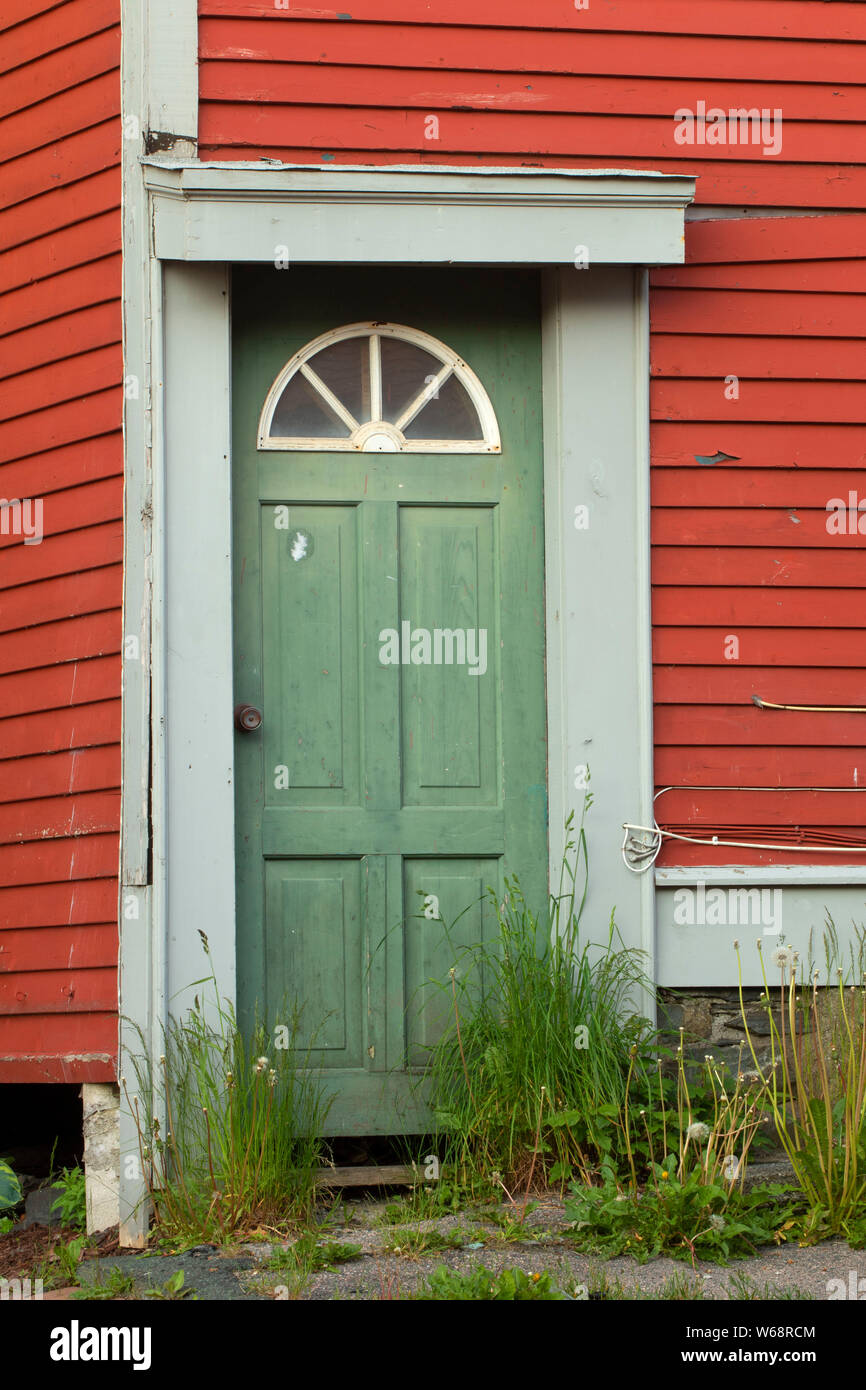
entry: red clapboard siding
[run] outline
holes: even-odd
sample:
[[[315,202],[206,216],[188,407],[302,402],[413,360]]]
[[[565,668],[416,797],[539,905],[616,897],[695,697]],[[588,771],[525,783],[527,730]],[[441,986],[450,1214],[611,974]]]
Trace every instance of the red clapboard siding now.
[[[847,589],[735,588],[688,586],[660,586],[655,593],[654,616],[658,624],[691,626],[701,622],[711,625],[724,625],[734,629],[774,626],[788,626],[798,629],[820,625],[854,628],[863,626],[863,605],[860,591]]]
[[[657,470],[652,479],[652,501],[655,506],[684,507],[756,507],[805,507],[825,509],[829,499],[843,496],[847,500],[849,491],[861,489],[864,482],[863,471],[841,471],[834,469],[810,471],[799,469],[783,473],[746,467],[741,464],[734,468],[720,466]]]
[[[119,254],[96,260],[24,286],[4,296],[3,328],[5,333],[55,319],[71,311],[106,302],[116,303],[121,284],[121,258]],[[38,260],[33,264],[42,265]]]
[[[96,171],[110,168],[119,164],[121,139],[118,109],[105,115],[114,117],[81,132],[72,134],[44,148],[29,152],[7,162],[0,187],[0,207],[6,208],[35,196],[44,190],[47,175],[53,185],[72,184]]]
[[[862,549],[862,537],[851,534],[830,535],[827,531],[828,512],[796,508],[792,505],[789,509],[705,509],[699,513],[695,508],[655,508],[652,518],[653,538],[657,544],[757,546],[777,545],[840,549],[846,546]]]
[[[0,1074],[7,1083],[40,1082],[79,1083],[83,1081],[112,1081],[116,1079],[116,1060],[118,1040],[118,1022],[116,1009],[105,1013],[31,1014],[0,1016]]]
[[[58,971],[75,967],[76,971],[117,966],[117,931],[114,923],[71,929],[68,925],[34,931],[25,929],[3,931],[0,935],[0,975],[10,972],[41,971]]]
[[[73,882],[54,882],[37,887],[26,885],[0,889],[0,933],[15,929],[39,929],[51,927],[61,927],[65,930],[74,925],[82,926],[117,921],[117,878],[107,877]],[[0,945],[6,936],[0,935]]]
[[[52,622],[85,614],[101,613],[117,607],[121,601],[122,589],[122,566],[118,564],[87,570],[81,574],[64,575],[37,583],[30,583],[8,593],[0,604],[0,632],[24,629],[29,624]]]
[[[70,89],[117,68],[119,60],[119,30],[113,28],[101,32],[59,52],[55,52],[0,77],[0,111],[10,113],[22,110],[53,95]]]
[[[121,669],[119,655],[88,659],[0,676],[0,708],[6,718],[19,715],[86,705],[112,699],[119,688]]]
[[[779,419],[816,422],[828,417],[841,422],[857,423],[866,419],[866,382],[782,382],[752,381],[738,376],[739,400],[726,402],[724,380],[716,382],[678,379],[674,382],[656,379],[651,386],[651,411],[654,418],[704,421],[722,414],[726,405],[737,407],[740,414],[748,413],[751,420],[772,422]],[[732,369],[738,365],[734,359]]]
[[[122,512],[122,484],[119,478],[112,477],[85,483],[77,488],[67,488],[56,491],[44,499],[43,514],[43,528],[45,537],[63,534],[92,527],[102,522],[119,518]],[[0,533],[0,546],[27,548],[19,536]]]
[[[81,556],[85,554],[95,573],[102,573],[102,567],[122,560],[122,525],[117,521],[99,526],[44,539],[39,546],[6,546],[0,550],[0,589],[10,588],[61,575],[80,574]],[[0,615],[4,612],[4,601],[0,598]],[[19,594],[16,598],[16,613],[18,601],[23,597]]]
[[[864,716],[857,714],[824,714],[818,724],[815,716],[801,712],[764,710],[749,702],[738,709],[727,707],[660,706],[656,711],[655,736],[657,744],[692,744],[703,738],[709,744],[762,745],[779,742],[792,745],[851,745],[864,736]]]
[[[73,661],[83,656],[104,655],[120,648],[120,610],[113,609],[108,611],[52,623],[4,634],[0,639],[0,671],[35,669],[53,662]]]
[[[0,759],[22,757],[27,755],[58,751],[73,748],[100,746],[118,742],[120,737],[120,697],[107,699],[69,708],[54,708],[47,711],[36,711],[17,717],[0,720]],[[114,689],[119,688],[119,678]]]
[[[844,293],[830,295],[743,291],[733,294],[726,290],[668,290],[660,287],[652,294],[651,315],[652,327],[655,332],[759,336],[770,335],[849,337],[866,337],[866,296]],[[845,282],[840,280],[840,291]]]
[[[716,5],[636,0],[597,0],[584,11],[568,5],[543,7],[529,22],[525,4],[493,1],[406,4],[372,0],[348,13],[315,5],[278,9],[270,0],[204,0],[200,7],[200,155],[212,159],[267,157],[312,164],[337,155],[343,162],[386,163],[412,158],[440,162],[558,163],[574,167],[624,167],[696,172],[698,202],[813,208],[866,208],[863,60],[866,10],[836,3],[816,9],[796,0],[723,0]],[[782,113],[781,146],[770,152],[759,143],[679,144],[675,111],[700,101],[722,110],[753,109]],[[434,113],[440,123],[434,139],[425,122]]]
[[[845,749],[820,747],[753,747],[729,746],[697,748],[687,754],[678,746],[662,746],[656,750],[656,779],[658,785],[714,785],[735,787],[745,785],[774,787],[824,785],[831,787],[866,785],[866,748]]]
[[[101,259],[119,251],[121,240],[115,210],[96,215],[72,226],[34,239],[5,253],[0,253],[0,293],[44,279],[91,261]]]
[[[4,35],[0,50],[0,71],[8,71],[23,65],[32,65],[48,54],[62,50],[67,51],[75,44],[107,29],[114,29],[119,43],[119,13],[116,0],[67,0],[64,4],[50,6],[46,12],[30,18],[29,0],[11,0],[11,5],[4,4]],[[20,12],[26,8],[26,15],[7,28],[10,7]],[[34,9],[47,10],[40,0]]]
[[[721,382],[736,368],[734,374],[745,379],[773,378],[790,381],[822,380],[838,381],[866,379],[866,339],[796,338],[746,338],[738,336],[734,347],[729,336],[655,333],[651,339],[651,370],[653,375],[668,378],[690,378],[713,377]],[[856,262],[840,262],[845,266],[854,266]]]
[[[866,713],[836,713],[834,706],[866,707],[866,634],[862,600],[866,579],[862,534],[831,534],[829,505],[866,497],[863,421],[866,416],[866,358],[862,357],[862,261],[855,260],[866,230],[859,217],[695,222],[687,230],[685,267],[660,269],[651,275],[653,448],[652,490],[655,774],[657,785],[729,786],[730,792],[680,790],[658,799],[654,809],[660,825],[697,838],[812,846],[804,853],[665,840],[658,864],[741,863],[866,863],[856,852],[820,853],[822,844],[866,844],[866,804],[856,789],[866,784]],[[769,711],[754,704],[755,697],[777,704],[828,707]],[[725,399],[725,377],[739,378],[738,399]],[[767,785],[781,789],[772,793],[744,790]],[[736,457],[712,461],[718,450]]]
[[[120,383],[116,387],[42,410],[37,414],[20,417],[0,427],[0,450],[5,452],[10,461],[35,453],[56,449],[91,435],[102,435],[117,427],[122,407]],[[87,524],[104,518],[92,515],[82,524]]]
[[[7,0],[0,54],[0,164],[0,496],[41,502],[43,539],[27,545],[0,515],[0,917],[0,1082],[109,1080],[114,1077],[117,1040],[117,959],[122,511],[122,422],[119,0]]]
[[[460,109],[626,115],[656,115],[670,121],[673,110],[690,105],[694,97],[694,82],[647,79],[637,86],[628,78],[538,74],[528,83],[525,73],[494,73],[484,85],[462,70],[434,72],[417,67],[392,71],[385,67],[348,68],[338,64],[225,61],[205,64],[198,89],[202,102],[295,103],[325,107],[380,106],[433,112]],[[866,89],[858,86],[822,87],[817,85],[768,83],[749,85],[749,104],[760,109],[783,109],[788,120],[855,121],[866,117]],[[702,89],[707,106],[735,109],[742,106],[742,84],[714,82]]]
[[[740,665],[769,666],[773,665],[815,667],[830,666],[866,668],[866,630],[801,629],[796,631],[772,628],[754,630],[746,629],[740,634]],[[659,663],[706,666],[723,663],[728,630],[697,627],[667,628],[655,625],[653,635],[654,660]],[[812,721],[815,731],[823,728],[823,716]],[[778,690],[776,703],[794,703],[782,697],[785,692]]]
[[[94,748],[56,754],[11,760],[2,765],[2,777],[0,781],[0,803],[28,801],[32,799],[54,797],[120,786],[120,764],[119,749],[114,745],[102,748]]]
[[[741,422],[729,416],[725,421],[716,420],[697,427],[692,423],[655,421],[651,431],[652,462],[655,467],[693,465],[702,457],[711,459],[719,450],[749,465],[770,468],[861,468],[866,466],[866,435],[861,427],[849,425],[799,423],[795,426],[783,422],[758,424]]]
[[[813,553],[808,550],[767,549],[738,547],[683,547],[658,545],[652,553],[652,575],[654,584],[704,584],[717,585],[735,582],[754,586],[835,587],[863,588],[864,562],[859,549],[822,551],[820,566],[816,566]]]
[[[72,189],[60,187],[0,211],[0,245],[5,249],[27,246],[29,242],[65,230],[108,210],[116,218],[121,188],[119,165],[79,180]],[[35,250],[33,270],[37,271],[47,263],[48,255],[47,246]],[[24,277],[24,282],[41,277],[35,273]],[[119,223],[118,228],[117,247],[120,243]]]
[[[103,833],[117,829],[119,812],[119,791],[82,793],[74,797],[66,796],[28,800],[14,806],[0,805],[0,845],[55,838]]]
[[[0,384],[0,417],[8,422],[14,419],[66,401],[72,401],[101,390],[122,380],[122,355],[118,343],[112,346],[71,356],[65,362],[61,373],[53,362],[9,378]]]
[[[727,661],[722,665],[699,667],[657,665],[654,670],[654,696],[657,703],[748,705],[755,695],[775,703],[832,706],[861,706],[866,704],[866,685],[862,672],[857,669],[743,666],[740,662]],[[866,727],[862,739],[866,744]]]
[[[28,1014],[90,1013],[100,1011],[109,1011],[117,1006],[117,969],[82,968],[73,968],[4,974],[0,972],[0,1012],[7,1015]]]
[[[542,113],[528,112],[521,107],[507,113],[440,109],[436,148],[468,153],[510,153],[524,149],[542,155],[572,157],[581,146],[593,157],[612,156],[630,166],[633,161],[658,157],[697,167],[719,161],[719,146],[679,144],[675,138],[677,126],[672,117],[557,113],[555,120]],[[284,147],[286,129],[291,129],[294,144],[306,144],[309,149],[360,149],[388,151],[429,148],[434,142],[425,131],[425,111],[390,110],[377,102],[368,106],[341,107],[278,102],[267,105],[223,101],[203,104],[200,138],[208,146]],[[783,146],[786,163],[835,165],[849,152],[852,164],[866,163],[866,132],[857,126],[825,121],[821,123],[800,121],[784,127]],[[780,168],[778,159],[769,156],[759,144],[734,144],[732,162],[761,165],[762,172]],[[669,106],[676,109],[675,95]]]
[[[0,31],[10,28],[52,8],[57,0],[9,0],[0,18]]]
[[[44,498],[50,493],[59,491],[78,481],[87,482],[121,474],[123,461],[117,433],[108,433],[102,436],[70,443],[64,448],[30,455],[24,459],[0,465],[0,495],[7,497],[38,496]]]
[[[119,342],[116,304],[110,301],[79,311],[0,339],[0,380],[31,369],[44,369],[44,364],[51,364],[89,350],[101,348]]]
[[[790,38],[866,39],[866,16],[841,0],[824,3],[819,17],[808,0],[789,0],[781,7],[777,0],[715,0],[712,6],[695,5],[693,0],[655,0],[651,8],[642,0],[595,0],[583,10],[570,7],[541,7],[538,13],[539,29],[583,33],[590,31],[630,31],[639,36],[649,32],[721,35],[738,34]],[[491,30],[509,26],[523,29],[526,23],[525,0],[417,0],[409,14],[404,0],[356,0],[349,15],[335,6],[293,3],[290,15],[299,19],[314,18],[332,22],[358,22],[472,25]],[[288,12],[276,10],[269,0],[201,0],[198,11],[203,15],[259,16],[284,22]]]
[[[856,817],[862,830],[866,832],[866,787],[858,789],[787,793],[782,790],[741,792],[736,790],[718,790],[696,791],[675,789],[656,801],[656,810],[662,824],[682,824],[692,820],[698,825],[737,825],[744,813],[748,818],[748,823],[755,826],[773,824],[782,806],[795,817],[795,824],[837,829],[850,822],[848,817]]]
[[[710,288],[823,292],[838,293],[844,284],[846,293],[866,292],[866,268],[862,260],[793,261],[770,264],[763,262],[657,268],[651,272],[651,285],[661,287]]]
[[[201,10],[199,21],[199,55],[202,74],[209,60],[250,60],[402,68],[417,68],[420,52],[430,72],[448,69],[487,74],[500,72],[629,75],[636,77],[685,78],[701,82],[718,80],[828,84],[832,90],[844,83],[862,83],[862,48],[858,43],[774,42],[749,37],[718,35],[709,40],[685,34],[656,35],[641,24],[638,34],[553,32],[546,29],[476,29],[437,25],[426,26],[422,37],[404,14],[402,23],[380,24],[315,22],[274,9],[256,19],[210,17]]]
[[[704,264],[711,266],[739,262],[768,262],[770,270],[787,262],[816,259],[861,257],[866,243],[866,214],[851,214],[843,218],[817,220],[813,217],[751,218],[747,220],[716,220],[696,221],[690,224],[686,245],[686,265]],[[652,276],[660,275],[673,268],[659,268]],[[847,282],[838,282],[836,289],[841,290],[847,287]]]
[[[0,846],[0,872],[5,880],[11,880],[21,884],[39,885],[77,879],[103,878],[117,875],[117,834],[91,834],[69,839],[48,839]]]
[[[74,88],[60,92],[6,117],[0,129],[0,163],[61,140],[72,132],[83,131],[104,121],[108,115],[119,114],[119,100],[115,72],[111,70],[81,83]]]

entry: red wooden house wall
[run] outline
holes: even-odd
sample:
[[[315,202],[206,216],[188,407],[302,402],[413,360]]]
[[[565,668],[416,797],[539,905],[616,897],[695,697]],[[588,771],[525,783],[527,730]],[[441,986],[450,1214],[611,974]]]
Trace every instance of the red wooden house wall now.
[[[279,0],[200,0],[200,156],[204,159],[276,159],[309,163],[406,163],[648,168],[697,174],[696,207],[716,216],[687,223],[686,266],[651,273],[653,564],[656,784],[836,788],[830,791],[678,791],[658,800],[659,823],[684,833],[786,843],[866,845],[866,805],[852,788],[866,784],[863,715],[761,711],[752,695],[780,704],[866,704],[863,538],[828,535],[826,504],[855,490],[866,496],[866,261],[866,4],[777,0],[591,0],[584,10],[567,0],[346,0],[346,10]],[[760,146],[677,144],[674,111],[707,107],[781,109],[783,141],[779,156],[764,156]],[[669,841],[659,863],[844,862],[846,856],[711,848]],[[739,659],[725,659],[727,637],[739,637]],[[739,399],[724,396],[728,376],[739,378]],[[735,456],[724,465],[698,462],[719,454]]]
[[[28,545],[19,534],[0,534],[0,1080],[7,1082],[111,1080],[117,1047],[117,870],[118,866],[122,517],[119,0],[4,0],[0,22],[0,457],[0,499],[42,499],[44,538]]]
[[[866,5],[845,0],[590,0],[586,9],[561,0],[346,0],[346,11],[282,0],[200,0],[200,158],[334,162],[649,168],[698,174],[696,207],[711,216],[687,224],[686,266],[651,274],[656,782],[824,788],[832,792],[675,792],[658,803],[662,824],[778,840],[789,825],[813,842],[866,840],[858,786],[865,776],[862,715],[759,711],[751,696],[788,704],[864,704],[866,655],[859,538],[826,533],[826,502],[863,488],[866,343]],[[0,1081],[109,1080],[115,1072],[120,700],[121,418],[119,0],[6,0],[0,22],[0,499],[43,498],[45,537],[39,546],[0,533]],[[702,100],[709,106],[782,109],[784,138],[778,158],[753,147],[677,145],[673,112]],[[674,845],[663,863],[821,858]],[[725,661],[724,641],[739,636],[739,660]],[[739,399],[725,398],[725,377],[739,377]]]

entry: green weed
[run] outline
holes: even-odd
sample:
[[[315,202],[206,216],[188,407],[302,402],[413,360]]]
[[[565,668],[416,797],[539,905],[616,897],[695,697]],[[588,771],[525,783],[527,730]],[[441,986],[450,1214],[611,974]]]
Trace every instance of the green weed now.
[[[771,1301],[814,1300],[814,1295],[795,1286],[777,1286],[766,1281],[760,1285],[749,1276],[740,1274],[731,1277],[728,1283],[728,1294],[729,1298],[745,1301]]]
[[[488,889],[498,928],[496,941],[451,949],[454,963],[445,980],[431,981],[429,987],[445,993],[451,1021],[429,1057],[430,1100],[460,1185],[477,1196],[478,1183],[497,1182],[507,1193],[536,1181],[563,1182],[575,1174],[589,1180],[610,1137],[609,1127],[595,1123],[600,1107],[623,1105],[631,1045],[647,1041],[651,1031],[646,1020],[635,1014],[635,1001],[651,988],[643,970],[642,953],[624,946],[611,915],[606,940],[599,946],[580,940],[580,924],[585,900],[588,857],[583,821],[575,833],[571,816],[559,887],[541,915],[526,903],[517,878],[506,879],[506,902]],[[554,1116],[565,1113],[573,1117],[569,1126],[553,1124]]]
[[[182,1019],[171,1018],[163,1036],[163,1052],[155,1066],[142,1043],[142,1055],[133,1058],[138,1094],[134,1102],[127,1096],[136,1124],[146,1183],[162,1236],[191,1244],[230,1241],[239,1230],[264,1224],[281,1229],[310,1215],[315,1197],[315,1176],[322,1150],[321,1136],[330,1102],[325,1100],[321,1077],[310,1068],[311,1040],[305,1049],[299,1046],[301,1009],[294,1007],[281,1010],[282,1021],[273,1028],[258,1023],[249,1039],[239,1029],[232,1004],[220,994],[212,964],[210,975],[197,983],[213,989],[213,1003],[208,1005],[204,992]],[[205,953],[210,957],[207,937],[200,932]],[[276,1046],[276,1028],[282,1029],[281,1046]]]
[[[656,1290],[643,1290],[636,1287],[624,1285],[620,1279],[611,1277],[604,1271],[592,1271],[586,1295],[590,1300],[611,1301],[703,1301],[705,1296],[701,1283],[683,1274],[673,1274]]]
[[[199,1298],[192,1288],[185,1287],[185,1274],[182,1269],[176,1271],[162,1286],[152,1286],[144,1291],[143,1297],[151,1299],[164,1300],[182,1300],[187,1299],[195,1301]]]
[[[69,1283],[78,1283],[78,1269],[87,1240],[86,1235],[78,1235],[67,1243],[56,1246],[54,1251],[63,1276]]]
[[[133,1295],[135,1287],[134,1279],[129,1275],[122,1273],[118,1268],[111,1268],[104,1277],[100,1276],[94,1283],[81,1286],[73,1292],[72,1297],[76,1301],[93,1300],[127,1299]]]
[[[316,1232],[311,1232],[304,1235],[287,1247],[276,1247],[264,1267],[271,1270],[303,1270],[309,1273],[332,1269],[335,1265],[352,1261],[362,1255],[362,1249],[358,1244],[333,1241],[320,1241]]]
[[[444,1235],[435,1229],[395,1229],[389,1233],[384,1242],[383,1248],[389,1253],[411,1257],[415,1257],[446,1249],[462,1248],[465,1238],[463,1233],[456,1230]]]
[[[566,1296],[557,1289],[548,1273],[528,1275],[518,1269],[506,1269],[497,1275],[481,1265],[469,1274],[456,1273],[445,1266],[438,1266],[418,1290],[405,1296],[409,1301],[516,1301],[521,1300],[562,1301]]]
[[[793,1205],[785,1201],[790,1189],[779,1185],[756,1188],[746,1193],[707,1183],[699,1169],[692,1169],[682,1180],[677,1174],[674,1155],[656,1167],[657,1186],[649,1186],[641,1192],[631,1188],[624,1191],[609,1168],[602,1186],[573,1189],[573,1195],[566,1203],[566,1214],[574,1227],[573,1246],[608,1256],[629,1253],[641,1263],[663,1254],[693,1262],[698,1258],[721,1264],[755,1253],[757,1247],[782,1238],[778,1228],[793,1224]]]
[[[53,1178],[53,1186],[60,1189],[59,1197],[52,1203],[51,1211],[59,1211],[62,1225],[69,1228],[84,1230],[86,1226],[86,1187],[84,1170],[78,1166],[71,1168],[62,1167],[60,1176]]]

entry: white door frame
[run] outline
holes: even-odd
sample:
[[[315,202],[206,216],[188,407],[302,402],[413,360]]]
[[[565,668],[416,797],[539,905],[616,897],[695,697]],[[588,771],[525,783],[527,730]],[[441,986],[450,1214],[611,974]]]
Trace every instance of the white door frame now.
[[[121,1046],[136,1051],[139,1028],[153,1052],[167,1013],[184,1009],[184,988],[203,974],[198,927],[206,932],[222,993],[234,997],[234,823],[231,616],[230,264],[239,261],[342,264],[534,265],[543,268],[542,342],[544,401],[545,546],[551,879],[558,882],[564,819],[582,800],[574,769],[590,765],[594,803],[587,825],[591,856],[587,919],[595,939],[604,938],[613,906],[624,941],[654,955],[653,875],[631,876],[619,858],[624,820],[646,821],[653,807],[649,564],[649,326],[646,264],[682,263],[684,210],[693,195],[695,181],[677,176],[613,171],[303,168],[145,161],[139,189],[130,183],[125,216],[125,374],[141,388],[126,402],[124,632],[140,639],[124,663],[121,889]],[[121,1164],[121,1222],[127,1243],[142,1240],[141,1184]],[[138,1152],[131,1120],[122,1117],[121,1155]],[[575,529],[575,508],[588,507],[589,528]]]

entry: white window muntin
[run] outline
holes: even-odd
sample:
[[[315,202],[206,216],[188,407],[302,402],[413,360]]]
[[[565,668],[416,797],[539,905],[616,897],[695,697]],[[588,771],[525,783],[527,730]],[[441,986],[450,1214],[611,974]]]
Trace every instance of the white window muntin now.
[[[501,452],[500,434],[493,406],[481,382],[466,362],[441,341],[426,333],[401,324],[373,321],[365,321],[330,330],[308,343],[287,362],[271,386],[260,415],[257,446],[261,450],[303,450],[325,452],[490,453]],[[271,423],[284,390],[292,379],[318,352],[341,341],[356,337],[368,337],[370,344],[370,372],[372,403],[370,422],[357,422],[319,379],[311,382],[328,406],[343,419],[352,432],[348,439],[317,436],[274,436],[270,434]],[[383,336],[411,343],[430,354],[443,365],[438,374],[409,404],[396,425],[381,419],[382,405],[381,356],[377,346]],[[437,391],[452,375],[464,387],[476,411],[482,435],[481,439],[406,439],[402,429],[411,423]]]

